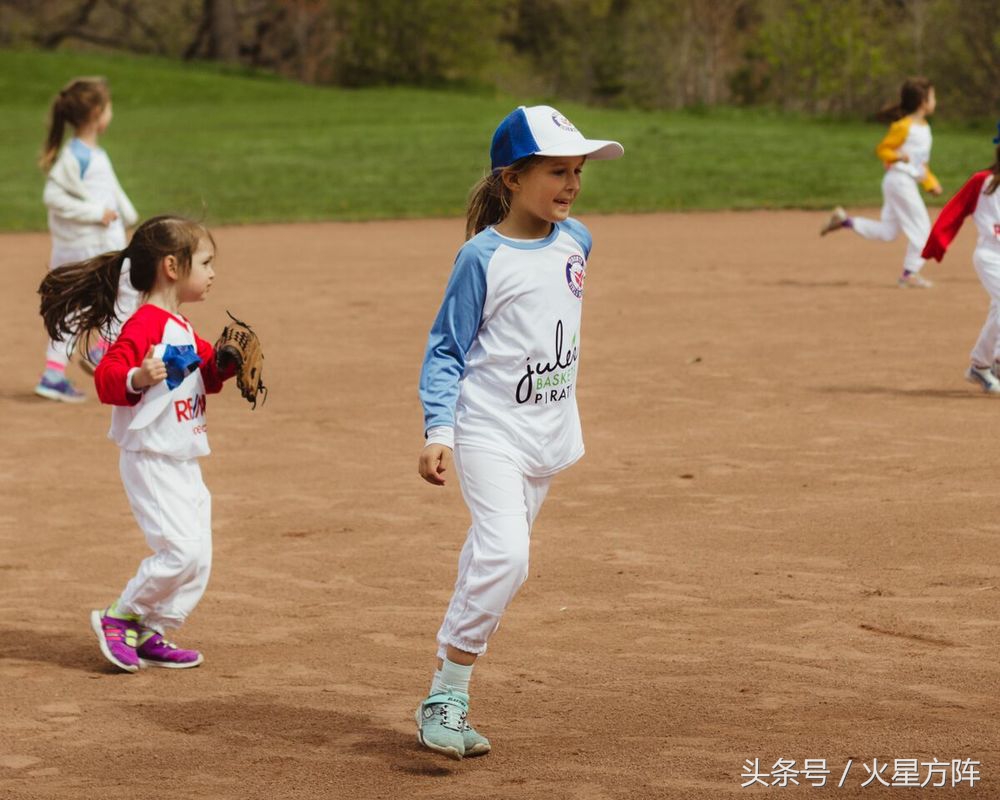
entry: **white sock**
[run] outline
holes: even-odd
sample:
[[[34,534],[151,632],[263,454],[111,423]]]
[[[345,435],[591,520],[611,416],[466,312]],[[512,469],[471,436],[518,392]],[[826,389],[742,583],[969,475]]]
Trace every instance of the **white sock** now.
[[[469,684],[474,665],[465,666],[453,663],[446,658],[443,661],[443,667],[435,672],[430,694],[449,691],[454,691],[469,695]]]

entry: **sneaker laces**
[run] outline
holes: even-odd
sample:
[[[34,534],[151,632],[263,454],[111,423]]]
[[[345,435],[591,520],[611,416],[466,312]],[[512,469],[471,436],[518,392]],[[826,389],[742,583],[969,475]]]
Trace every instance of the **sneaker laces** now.
[[[433,708],[435,713],[440,717],[440,723],[442,727],[446,727],[461,731],[465,729],[468,725],[467,720],[467,710],[461,710],[458,716],[457,725],[449,725],[449,707],[459,707],[452,703],[443,702],[435,704]]]

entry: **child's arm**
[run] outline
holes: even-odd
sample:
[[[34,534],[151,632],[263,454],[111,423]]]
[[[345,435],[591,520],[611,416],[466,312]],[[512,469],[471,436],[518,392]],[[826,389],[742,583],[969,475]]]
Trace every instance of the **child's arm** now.
[[[882,141],[876,147],[875,152],[878,158],[887,166],[901,160],[909,160],[906,156],[898,152],[906,140],[911,123],[910,117],[905,117],[892,124]]]
[[[200,368],[207,393],[212,394],[221,392],[224,381],[235,376],[235,365],[231,365],[224,370],[220,370],[216,362],[214,346],[208,342],[195,335],[197,353],[201,360]]]
[[[459,389],[459,382],[465,370],[466,356],[474,341],[480,327],[486,293],[486,264],[488,259],[474,247],[468,245],[459,252],[440,309],[430,332],[420,379],[419,392],[424,411],[426,444],[420,459],[420,474],[431,483],[444,484],[443,474],[447,469],[454,443],[454,411]]]
[[[940,182],[932,172],[929,165],[925,165],[925,177],[920,183],[923,189],[932,194],[939,195],[943,192]]]
[[[959,231],[965,218],[975,212],[984,182],[992,174],[988,171],[983,171],[973,175],[959,191],[944,206],[933,226],[921,256],[926,259],[931,258],[941,261],[948,247]]]
[[[146,323],[146,316],[140,315],[131,317],[125,324],[118,337],[98,364],[94,376],[95,388],[102,403],[123,406],[132,406],[138,403],[142,395],[142,390],[166,378],[166,369],[161,359],[153,357],[152,350],[160,336],[160,332]]]
[[[43,194],[43,203],[60,217],[77,222],[108,225],[114,218],[106,220],[107,209],[100,203],[84,200],[71,194],[52,180],[47,180]]]

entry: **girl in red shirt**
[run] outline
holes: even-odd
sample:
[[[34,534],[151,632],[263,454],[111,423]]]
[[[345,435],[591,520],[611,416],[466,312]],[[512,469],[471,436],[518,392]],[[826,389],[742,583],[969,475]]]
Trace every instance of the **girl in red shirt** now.
[[[1000,185],[1000,135],[992,141],[997,145],[995,162],[989,169],[976,172],[943,208],[934,224],[921,256],[940,261],[967,217],[971,215],[979,233],[973,257],[974,267],[991,300],[986,320],[971,353],[971,364],[966,373],[966,379],[991,394],[1000,394],[1000,275],[1000,194],[996,191]]]
[[[202,479],[198,458],[209,453],[205,420],[206,394],[219,392],[232,371],[217,368],[213,346],[198,336],[179,310],[182,304],[204,300],[214,280],[214,240],[202,225],[179,217],[160,216],[138,226],[127,248],[61,267],[49,273],[40,286],[42,317],[53,340],[69,334],[84,341],[108,334],[117,323],[115,305],[123,263],[130,260],[130,281],[145,303],[127,320],[93,376],[100,400],[113,406],[110,436],[120,447],[120,474],[132,511],[152,551],[120,594],[105,610],[92,612],[91,623],[104,656],[119,669],[135,673],[142,667],[191,668],[203,662],[200,651],[181,649],[165,638],[166,631],[179,627],[199,602],[207,584],[211,563],[211,497]]]

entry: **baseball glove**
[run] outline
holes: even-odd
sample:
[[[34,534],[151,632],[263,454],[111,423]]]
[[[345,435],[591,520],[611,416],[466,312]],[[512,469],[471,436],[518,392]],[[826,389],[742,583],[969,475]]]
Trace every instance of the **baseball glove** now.
[[[262,381],[262,366],[263,356],[259,338],[249,325],[236,318],[226,311],[233,323],[225,326],[215,345],[216,366],[221,370],[227,370],[235,365],[235,373],[241,394],[251,405],[252,410],[256,408],[258,396],[262,403],[266,400],[267,390]]]

